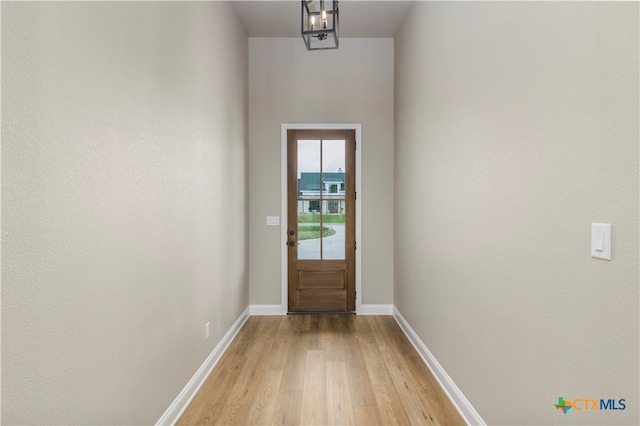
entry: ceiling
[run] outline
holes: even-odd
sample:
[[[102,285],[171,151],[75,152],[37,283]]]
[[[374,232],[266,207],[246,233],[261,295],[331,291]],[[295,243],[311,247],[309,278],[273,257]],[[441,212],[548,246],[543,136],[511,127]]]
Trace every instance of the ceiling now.
[[[339,5],[339,33],[341,38],[345,37],[364,38],[373,37],[390,38],[394,37],[410,11],[415,1],[380,1],[340,0]],[[233,6],[244,25],[249,37],[300,37],[301,2],[296,0],[282,1],[275,1],[264,0],[260,1],[232,1]]]

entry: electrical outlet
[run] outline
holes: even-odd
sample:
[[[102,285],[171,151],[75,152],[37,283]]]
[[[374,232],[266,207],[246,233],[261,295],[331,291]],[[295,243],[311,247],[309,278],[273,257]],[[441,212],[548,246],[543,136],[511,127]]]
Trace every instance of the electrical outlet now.
[[[208,339],[210,335],[210,322],[207,322],[205,325],[205,339]]]

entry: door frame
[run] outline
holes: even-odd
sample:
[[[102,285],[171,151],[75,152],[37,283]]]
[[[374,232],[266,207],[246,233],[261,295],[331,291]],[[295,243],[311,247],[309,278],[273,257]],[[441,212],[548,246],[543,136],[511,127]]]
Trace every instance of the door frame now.
[[[288,123],[281,126],[281,228],[281,314],[287,314],[288,310],[288,253],[286,229],[288,223],[287,206],[287,131],[291,129],[309,129],[328,130],[332,129],[347,130],[355,130],[356,151],[355,160],[356,165],[355,176],[356,195],[355,235],[357,246],[362,247],[361,222],[361,201],[362,197],[361,184],[361,153],[362,149],[361,138],[361,124],[338,124]],[[361,313],[362,300],[361,277],[361,249],[356,249],[355,256],[355,268],[356,314]]]

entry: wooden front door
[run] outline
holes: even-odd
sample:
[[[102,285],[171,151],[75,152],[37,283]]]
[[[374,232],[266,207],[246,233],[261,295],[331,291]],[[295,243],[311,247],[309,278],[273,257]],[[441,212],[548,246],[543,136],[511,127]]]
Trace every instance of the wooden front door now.
[[[288,312],[355,312],[355,130],[288,130],[287,138],[288,154],[288,222],[287,226],[288,252]]]

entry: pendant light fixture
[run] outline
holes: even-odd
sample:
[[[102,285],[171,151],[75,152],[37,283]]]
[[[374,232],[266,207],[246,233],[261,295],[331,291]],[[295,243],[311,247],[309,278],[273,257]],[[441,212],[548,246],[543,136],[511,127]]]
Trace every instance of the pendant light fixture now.
[[[307,50],[316,50],[337,49],[339,46],[338,33],[338,0],[302,0],[301,23],[301,34],[306,46]]]

